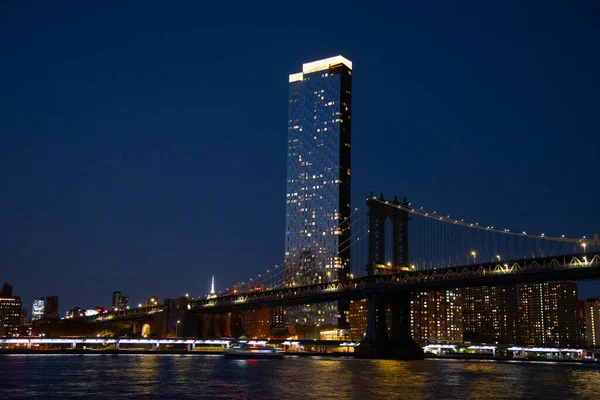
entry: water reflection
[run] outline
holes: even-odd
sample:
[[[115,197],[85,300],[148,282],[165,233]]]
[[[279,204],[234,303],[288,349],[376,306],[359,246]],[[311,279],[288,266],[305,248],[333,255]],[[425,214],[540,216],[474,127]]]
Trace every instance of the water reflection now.
[[[76,397],[87,398],[91,397],[135,399],[144,398],[178,399],[193,398],[262,399],[319,399],[323,398],[354,399],[378,398],[387,399],[478,399],[541,398],[545,400],[558,399],[597,399],[600,385],[600,367],[573,364],[519,363],[472,361],[430,360],[409,362],[393,361],[288,357],[283,360],[225,360],[219,357],[184,355],[120,355],[89,356],[0,356],[0,399],[31,398],[36,399]]]

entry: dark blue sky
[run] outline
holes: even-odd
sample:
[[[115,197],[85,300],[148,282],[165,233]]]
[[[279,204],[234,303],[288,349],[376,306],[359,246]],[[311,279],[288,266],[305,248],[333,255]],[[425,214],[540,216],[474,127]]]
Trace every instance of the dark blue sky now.
[[[12,283],[28,309],[34,296],[60,295],[61,312],[73,306],[109,305],[113,289],[125,292],[135,304],[149,296],[206,295],[212,273],[221,289],[283,261],[288,74],[301,71],[301,63],[339,54],[353,60],[353,206],[361,205],[370,190],[407,197],[416,204],[468,219],[513,229],[580,236],[600,231],[598,172],[600,113],[600,58],[598,50],[600,8],[595,1],[483,2],[355,2],[227,2],[223,3],[113,2],[110,7],[78,2],[4,1],[0,6],[0,279]],[[600,295],[600,285],[584,283],[580,296]]]

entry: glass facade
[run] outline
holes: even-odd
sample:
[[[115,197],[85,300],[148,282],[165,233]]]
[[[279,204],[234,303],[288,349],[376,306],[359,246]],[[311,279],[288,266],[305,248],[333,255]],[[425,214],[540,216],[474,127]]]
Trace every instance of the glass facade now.
[[[349,229],[350,201],[351,108],[352,62],[340,56],[303,64],[303,72],[290,75],[288,133],[285,247],[286,273],[286,286],[296,286],[342,280],[349,269],[350,235]],[[295,307],[286,314],[288,324],[299,323],[333,325],[338,323],[339,311],[336,303]]]

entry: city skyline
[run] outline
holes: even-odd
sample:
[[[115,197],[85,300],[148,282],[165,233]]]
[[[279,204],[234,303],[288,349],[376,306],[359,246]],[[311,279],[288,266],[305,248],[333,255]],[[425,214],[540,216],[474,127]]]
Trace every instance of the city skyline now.
[[[52,293],[61,297],[61,315],[73,306],[109,305],[109,295],[118,288],[137,302],[157,293],[158,297],[204,296],[211,275],[220,276],[219,291],[281,262],[285,168],[287,75],[305,61],[341,53],[357,63],[360,72],[354,82],[353,207],[361,204],[370,191],[392,193],[454,215],[514,229],[577,236],[590,235],[600,230],[600,218],[595,211],[594,163],[598,146],[595,88],[600,87],[597,54],[589,52],[598,28],[589,25],[589,15],[579,8],[566,6],[549,11],[533,27],[519,8],[493,9],[485,28],[475,16],[481,9],[447,19],[443,7],[435,12],[391,6],[374,33],[359,24],[346,31],[342,22],[332,22],[324,34],[310,25],[305,28],[272,27],[276,35],[253,31],[247,40],[257,44],[252,50],[234,54],[225,49],[246,33],[243,22],[229,33],[213,23],[201,29],[183,13],[164,17],[159,9],[140,10],[143,23],[137,29],[122,21],[127,15],[79,5],[80,20],[67,11],[41,5],[36,11],[7,5],[4,27],[15,34],[0,39],[7,52],[3,72],[0,151],[0,184],[8,189],[0,201],[2,281],[11,283],[27,309],[35,298]],[[598,284],[584,283],[580,298],[600,296]],[[224,36],[214,42],[201,42],[204,52],[188,54],[198,38]],[[105,34],[101,28],[109,18],[117,19],[114,30]],[[562,41],[549,47],[545,35],[558,35]],[[57,23],[40,32],[50,14]],[[241,218],[251,230],[237,227]],[[559,156],[580,153],[567,161]],[[341,10],[350,21],[354,13]],[[341,42],[336,32],[347,32]],[[82,42],[72,39],[75,29]]]

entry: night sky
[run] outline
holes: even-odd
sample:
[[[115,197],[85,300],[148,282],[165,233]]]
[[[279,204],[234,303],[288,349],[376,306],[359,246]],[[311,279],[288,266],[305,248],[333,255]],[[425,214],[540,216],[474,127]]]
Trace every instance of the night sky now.
[[[598,171],[600,111],[600,6],[594,1],[431,2],[292,2],[186,2],[109,2],[112,6],[83,2],[2,1],[0,9],[0,283],[10,282],[29,310],[34,296],[59,295],[61,313],[72,307],[110,306],[112,291],[121,290],[135,304],[150,296],[206,295],[213,273],[220,290],[282,262],[284,249],[288,74],[300,71],[302,63],[341,54],[353,61],[352,180],[353,206],[360,206],[370,191],[407,197],[415,204],[469,220],[515,230],[578,237],[600,231]],[[600,283],[581,283],[580,297],[600,296]]]

